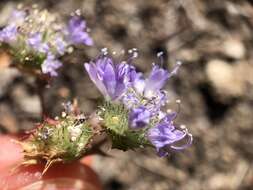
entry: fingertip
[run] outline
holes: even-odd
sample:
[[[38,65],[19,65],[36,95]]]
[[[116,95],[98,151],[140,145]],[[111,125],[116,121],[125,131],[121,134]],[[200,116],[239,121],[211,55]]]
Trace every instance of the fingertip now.
[[[0,135],[0,155],[0,171],[11,166],[13,166],[21,160],[23,156],[22,154],[22,150],[21,146],[17,143],[15,143],[15,137],[10,136],[6,135]]]
[[[56,190],[60,190],[68,187],[74,189],[84,189],[88,187],[91,190],[102,190],[101,185],[97,175],[91,168],[78,162],[73,163],[65,164],[58,163],[60,164],[55,164],[49,168],[47,172],[42,176],[43,169],[45,165],[41,164],[26,166],[21,166],[13,173],[5,176],[0,184],[2,186],[8,187],[8,190],[24,188],[22,189],[28,189],[32,187],[35,189],[39,189],[43,190],[46,186],[48,188],[54,185]],[[42,188],[37,188],[40,187]]]
[[[42,190],[49,187],[54,186],[55,190],[74,189],[78,189],[101,190],[102,188],[101,184],[97,175],[89,166],[92,162],[92,158],[88,157],[81,160],[81,162],[77,162],[65,164],[59,163],[52,165],[42,177],[42,173],[44,168],[44,164],[39,164],[27,166],[21,166],[17,167],[19,165],[21,165],[23,155],[22,154],[22,149],[20,145],[14,142],[15,138],[10,136],[6,136],[0,135],[0,176],[0,187],[4,187],[6,190],[29,189],[38,189]]]

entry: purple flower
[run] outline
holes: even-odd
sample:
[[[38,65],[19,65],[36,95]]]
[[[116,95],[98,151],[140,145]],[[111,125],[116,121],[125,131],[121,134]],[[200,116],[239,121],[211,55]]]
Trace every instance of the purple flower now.
[[[89,46],[93,45],[93,41],[92,39],[86,31],[86,22],[83,20],[78,16],[73,16],[70,20],[68,24],[68,33],[70,41],[71,41],[75,44],[84,44]]]
[[[130,80],[131,84],[135,90],[137,92],[142,95],[144,91],[145,85],[145,79],[143,78],[143,74],[141,73],[136,72],[135,68],[133,67],[132,66],[130,73]]]
[[[65,53],[66,48],[67,44],[66,43],[62,38],[58,36],[57,38],[56,36],[55,43],[54,41],[56,49],[59,54],[62,55]]]
[[[178,69],[181,64],[179,62],[176,67],[171,71],[173,72],[168,72],[168,71],[164,69],[159,67],[158,65],[154,65],[151,72],[146,80],[141,73],[138,73],[134,70],[131,71],[131,79],[132,85],[137,92],[141,94],[145,97],[148,98],[152,98],[158,94],[164,86],[169,78],[173,75],[176,74]]]
[[[92,80],[100,91],[105,97],[108,100],[115,100],[122,96],[122,95],[127,89],[127,87],[129,79],[129,70],[130,68],[128,64],[121,63],[117,64],[115,64],[111,58],[107,57],[101,57],[94,61],[96,62],[91,61],[89,64],[87,63],[84,64],[85,68],[87,71],[91,80]]]
[[[129,115],[129,118],[130,128],[135,129],[140,129],[146,127],[150,120],[151,115],[149,111],[143,106],[140,107],[132,109]]]
[[[187,132],[187,130],[179,130],[175,128],[172,121],[168,122],[169,121],[162,121],[162,122],[158,124],[154,127],[149,129],[148,133],[147,135],[150,142],[155,146],[159,156],[163,157],[164,156],[168,155],[169,150],[172,149],[177,150],[181,150],[187,148],[192,142],[192,135]],[[188,142],[185,144],[181,146],[177,146],[174,144],[180,142],[187,137],[188,135]]]
[[[166,82],[169,77],[169,73],[168,71],[158,67],[157,65],[154,65],[150,74],[148,78],[145,83],[144,96],[151,98],[155,95],[162,89]]]
[[[128,92],[124,94],[121,99],[120,99],[122,103],[127,107],[125,108],[131,109],[137,105],[140,104],[140,100],[138,99],[134,93]]]
[[[12,42],[16,40],[17,36],[17,27],[15,25],[11,24],[12,25],[9,25],[4,28],[0,31],[0,42]]]
[[[62,64],[59,60],[55,59],[55,58],[52,54],[48,54],[47,58],[46,58],[42,64],[41,69],[42,67],[42,71],[44,74],[48,74],[52,77],[58,76],[58,73],[55,71],[62,66]]]
[[[29,37],[27,42],[29,46],[30,46],[35,50],[41,53],[47,53],[49,50],[49,46],[45,43],[42,41],[42,34],[40,33],[36,33],[34,34],[33,34]]]
[[[20,10],[14,10],[11,14],[10,19],[7,20],[9,21],[7,22],[16,24],[20,23],[19,24],[23,22],[24,22],[25,18],[27,15],[28,14],[24,11]]]

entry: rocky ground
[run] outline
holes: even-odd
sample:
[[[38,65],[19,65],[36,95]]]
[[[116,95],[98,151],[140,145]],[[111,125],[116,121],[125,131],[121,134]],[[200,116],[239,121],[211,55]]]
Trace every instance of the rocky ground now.
[[[77,97],[82,109],[88,113],[95,109],[98,101],[101,96],[90,81],[83,69],[83,63],[96,55],[102,47],[107,47],[113,51],[119,52],[123,49],[138,48],[141,56],[134,63],[140,71],[148,72],[156,58],[156,54],[161,51],[165,53],[164,68],[172,68],[176,60],[180,60],[184,63],[178,75],[169,81],[167,87],[170,91],[172,106],[175,99],[180,98],[182,102],[180,116],[177,121],[186,125],[193,134],[194,140],[192,147],[182,153],[178,153],[164,159],[157,158],[152,151],[127,152],[109,151],[112,156],[107,158],[97,156],[94,162],[94,167],[98,172],[107,190],[145,190],[149,189],[156,190],[247,190],[252,189],[253,183],[253,84],[253,3],[249,0],[155,0],[88,0],[62,1],[45,0],[40,5],[67,16],[70,12],[80,8],[84,14],[91,29],[91,34],[97,45],[93,48],[78,48],[75,54],[64,58],[65,65],[61,72],[60,76],[51,83],[44,93],[46,109],[51,117],[59,114],[62,108],[60,103]],[[22,74],[5,66],[8,57],[1,55],[0,60],[0,131],[4,133],[15,133],[31,127],[40,120],[42,110],[40,101],[33,78]],[[19,1],[2,0],[0,4],[0,25],[4,24],[7,15]],[[26,0],[26,2],[33,3],[38,1]]]

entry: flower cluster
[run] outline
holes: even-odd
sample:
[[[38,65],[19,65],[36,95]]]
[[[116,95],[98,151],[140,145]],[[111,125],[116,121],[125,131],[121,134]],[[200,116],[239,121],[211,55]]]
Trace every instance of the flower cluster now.
[[[80,11],[76,11],[76,13],[72,15],[68,23],[65,23],[57,17],[58,16],[45,10],[40,10],[35,6],[32,8],[21,8],[13,11],[5,27],[0,32],[0,43],[7,46],[10,52],[16,61],[24,66],[41,70],[42,74],[47,74],[51,76],[57,76],[56,70],[62,66],[62,64],[59,60],[59,57],[71,51],[71,46],[81,44],[89,46],[93,45],[92,39],[87,31],[86,22],[80,17]]]
[[[47,119],[31,132],[28,138],[19,143],[23,146],[24,160],[23,164],[28,164],[36,163],[42,160],[46,161],[46,165],[43,173],[55,162],[69,162],[80,158],[85,155],[101,152],[99,148],[107,139],[111,140],[112,148],[123,150],[133,149],[147,147],[154,147],[160,157],[168,155],[172,151],[181,150],[187,148],[192,142],[192,136],[185,127],[176,125],[175,120],[178,112],[165,111],[168,104],[168,93],[164,88],[168,80],[177,73],[181,63],[177,63],[173,70],[169,72],[158,65],[154,63],[151,71],[148,76],[138,71],[132,63],[136,57],[138,57],[137,49],[134,48],[128,51],[132,55],[125,61],[117,60],[108,55],[107,49],[103,48],[101,54],[94,60],[84,64],[85,69],[88,73],[90,78],[104,96],[105,103],[89,116],[84,116],[79,110],[76,102],[65,104],[65,110],[60,117],[53,119]],[[20,8],[14,11],[7,22],[7,25],[0,30],[0,44],[13,57],[15,66],[23,70],[38,74],[39,79],[47,76],[54,77],[58,75],[57,71],[62,65],[60,58],[67,53],[71,53],[74,45],[85,45],[89,46],[93,45],[93,41],[89,34],[85,21],[81,18],[80,11],[76,11],[71,17],[67,23],[63,22],[57,15],[33,6],[32,8]],[[158,57],[162,59],[162,53],[158,53]],[[42,85],[38,79],[38,84]]]
[[[160,156],[166,156],[170,150],[180,150],[189,146],[192,142],[192,135],[184,128],[176,127],[174,123],[177,114],[176,112],[168,113],[164,110],[168,101],[167,92],[163,88],[169,78],[177,73],[178,69],[181,64],[178,62],[174,69],[170,72],[154,64],[152,70],[147,78],[144,77],[143,73],[137,72],[135,67],[130,62],[134,56],[135,57],[137,52],[134,51],[133,57],[129,59],[130,61],[119,61],[117,62],[110,57],[104,54],[100,56],[95,60],[84,64],[89,76],[103,95],[104,95],[106,100],[114,104],[124,105],[128,114],[128,131],[134,131],[134,134],[138,134],[138,130],[142,136],[145,131],[145,137],[156,149]]]

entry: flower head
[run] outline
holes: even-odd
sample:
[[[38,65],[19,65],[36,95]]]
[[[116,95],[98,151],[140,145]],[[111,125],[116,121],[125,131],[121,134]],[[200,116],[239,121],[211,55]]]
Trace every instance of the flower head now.
[[[29,69],[40,70],[44,73],[50,73],[50,76],[56,76],[56,68],[60,67],[59,58],[69,51],[71,46],[78,44],[92,45],[93,42],[86,30],[86,23],[78,16],[73,16],[69,23],[64,23],[56,13],[51,13],[46,10],[41,10],[36,6],[32,6],[32,8],[20,9],[14,10],[7,21],[7,25],[0,31],[0,41],[13,56],[17,64],[22,64],[19,68],[26,67]],[[55,58],[51,59],[51,54]],[[49,64],[50,62],[54,62],[54,64]],[[34,74],[39,72],[30,72]],[[29,59],[29,64],[23,64],[28,62]]]
[[[137,72],[134,66],[129,64],[131,61],[117,63],[111,58],[105,55],[107,54],[105,49],[104,55],[89,63],[85,63],[85,67],[91,79],[100,91],[105,97],[106,103],[101,109],[99,114],[112,138],[113,147],[116,147],[122,150],[132,149],[138,147],[145,147],[145,145],[152,145],[157,151],[160,157],[168,155],[171,150],[181,150],[189,146],[192,141],[192,135],[188,132],[186,128],[182,129],[175,127],[174,122],[178,112],[169,111],[165,112],[164,110],[167,103],[168,102],[167,91],[163,88],[168,80],[172,75],[176,74],[180,64],[178,63],[174,69],[170,72],[156,65],[154,65],[152,70],[147,78],[145,78],[143,73]],[[185,143],[183,143],[187,139],[189,140]]]
[[[89,45],[89,46],[93,45],[93,41],[91,37],[89,35],[86,30],[86,22],[83,20],[78,16],[73,16],[70,20],[68,24],[68,29],[69,37],[70,41],[71,41],[75,44],[82,44]]]
[[[27,41],[28,45],[36,51],[37,51],[41,53],[47,53],[49,52],[49,48],[48,44],[42,41],[42,34],[38,32],[34,34],[33,34],[29,37]]]
[[[16,40],[17,36],[17,27],[14,25],[9,25],[7,26],[0,31],[0,42],[10,43]]]
[[[55,45],[57,52],[61,55],[63,55],[65,53],[67,45],[68,45],[61,36],[57,36],[55,39]]]
[[[55,58],[52,54],[48,54],[47,58],[44,61],[42,65],[42,71],[44,74],[48,74],[52,77],[58,76],[58,73],[55,71],[62,66],[62,64],[59,60],[55,59]]]
[[[104,57],[100,57],[94,61],[91,61],[89,64],[87,63],[84,64],[85,68],[88,73],[90,78],[94,83],[107,100],[115,100],[121,97],[123,93],[127,90],[127,86],[129,79],[129,72],[130,66],[127,64],[123,63],[115,64],[113,60],[114,59],[108,58],[110,57],[102,56]]]

